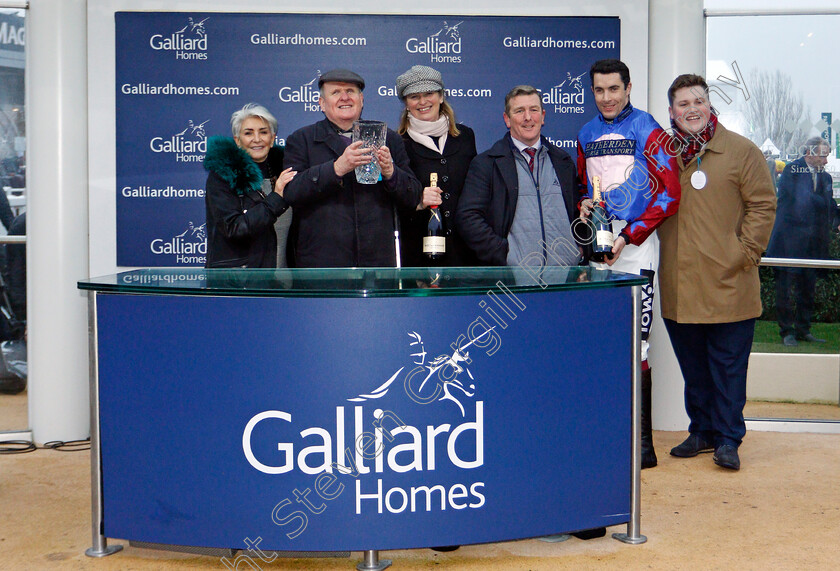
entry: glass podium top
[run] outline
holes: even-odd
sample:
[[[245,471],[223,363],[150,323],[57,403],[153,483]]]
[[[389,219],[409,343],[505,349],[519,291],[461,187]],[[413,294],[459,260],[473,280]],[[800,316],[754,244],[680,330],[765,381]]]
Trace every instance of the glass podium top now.
[[[78,281],[79,289],[110,293],[206,296],[331,297],[398,297],[485,294],[490,288],[503,286],[514,292],[533,292],[643,285],[648,280],[638,275],[579,266],[542,268],[506,267],[388,268],[239,269],[208,269],[202,268],[162,269],[140,269]]]

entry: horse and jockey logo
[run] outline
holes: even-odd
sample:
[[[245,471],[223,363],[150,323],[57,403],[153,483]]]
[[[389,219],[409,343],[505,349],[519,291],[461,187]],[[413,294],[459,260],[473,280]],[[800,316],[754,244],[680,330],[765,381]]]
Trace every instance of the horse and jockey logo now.
[[[175,137],[182,137],[186,135],[192,137],[196,139],[202,139],[206,138],[206,131],[204,127],[209,120],[207,120],[197,125],[191,119],[187,121],[187,126],[184,130],[179,133],[175,134]]]
[[[412,351],[411,356],[416,366],[404,374],[404,389],[411,399],[421,404],[427,404],[437,401],[451,401],[456,405],[464,418],[465,412],[461,399],[474,397],[476,390],[473,375],[467,367],[472,362],[466,348],[479,341],[494,330],[495,326],[487,329],[484,333],[448,354],[443,354],[433,359],[427,360],[428,354],[420,334],[413,331],[407,334],[412,340],[409,345]],[[387,394],[394,382],[398,380],[406,367],[401,367],[384,383],[370,393],[364,393],[346,400],[353,402],[363,402],[383,397]],[[466,386],[458,377],[464,373],[470,378]]]
[[[210,18],[208,17],[196,22],[193,17],[188,17],[188,24],[178,31],[174,33],[179,34],[183,34],[187,32],[187,29],[191,33],[201,37],[205,36],[207,32],[204,23]]]
[[[581,78],[587,73],[585,72],[579,75],[573,77],[570,72],[567,71],[567,78],[562,82],[553,88],[559,89],[563,89],[566,85],[568,90],[570,90],[574,93],[580,93],[584,91],[583,83]]]
[[[443,27],[439,31],[429,37],[438,37],[442,32],[445,37],[449,37],[455,40],[460,39],[460,33],[458,28],[463,22],[463,20],[453,25],[448,25],[447,21],[443,21]]]
[[[189,221],[186,229],[182,233],[175,236],[175,238],[182,238],[186,241],[197,242],[204,242],[206,239],[206,222],[196,227],[193,221]]]

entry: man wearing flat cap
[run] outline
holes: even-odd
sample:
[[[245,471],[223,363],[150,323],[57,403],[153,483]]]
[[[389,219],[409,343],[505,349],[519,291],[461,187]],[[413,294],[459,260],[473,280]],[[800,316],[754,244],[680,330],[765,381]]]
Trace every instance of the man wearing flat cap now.
[[[387,131],[386,144],[376,151],[375,157],[381,167],[382,179],[374,185],[357,183],[354,169],[370,162],[370,151],[362,148],[362,141],[351,143],[353,122],[360,118],[363,107],[363,91],[365,83],[360,75],[345,69],[336,69],[324,73],[319,79],[319,101],[326,118],[296,131],[288,137],[285,152],[285,164],[298,171],[295,184],[286,185],[284,198],[295,210],[290,236],[296,267],[393,267],[396,263],[394,206],[414,208],[420,200],[421,185],[409,168],[409,161],[401,139],[392,129]]]

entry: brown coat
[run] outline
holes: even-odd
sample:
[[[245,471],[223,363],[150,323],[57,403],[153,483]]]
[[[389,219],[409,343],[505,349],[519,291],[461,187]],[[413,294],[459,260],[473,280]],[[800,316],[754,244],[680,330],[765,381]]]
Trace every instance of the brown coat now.
[[[762,313],[758,269],[758,263],[768,243],[775,219],[776,200],[773,182],[761,151],[749,140],[728,130],[719,123],[713,137],[699,156],[702,170],[708,178],[705,187],[699,191],[690,184],[691,175],[697,170],[697,158],[693,159],[686,167],[678,157],[682,195],[679,211],[663,223],[659,230],[661,244],[659,269],[662,317],[682,323],[728,323],[758,317]]]

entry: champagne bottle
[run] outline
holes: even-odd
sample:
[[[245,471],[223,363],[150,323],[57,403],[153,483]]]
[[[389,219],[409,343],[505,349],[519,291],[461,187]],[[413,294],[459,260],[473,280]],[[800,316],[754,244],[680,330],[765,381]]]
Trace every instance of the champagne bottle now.
[[[614,244],[614,236],[612,231],[611,222],[607,214],[601,192],[600,186],[601,180],[599,176],[592,177],[593,193],[593,206],[590,218],[591,222],[594,227],[594,235],[592,260],[598,262],[603,262],[607,259],[613,259],[612,249]]]
[[[437,260],[445,254],[446,250],[446,243],[445,232],[437,205],[432,205],[430,208],[430,217],[428,222],[426,235],[423,239],[423,253],[428,260]],[[437,173],[430,173],[430,187],[437,187]]]

